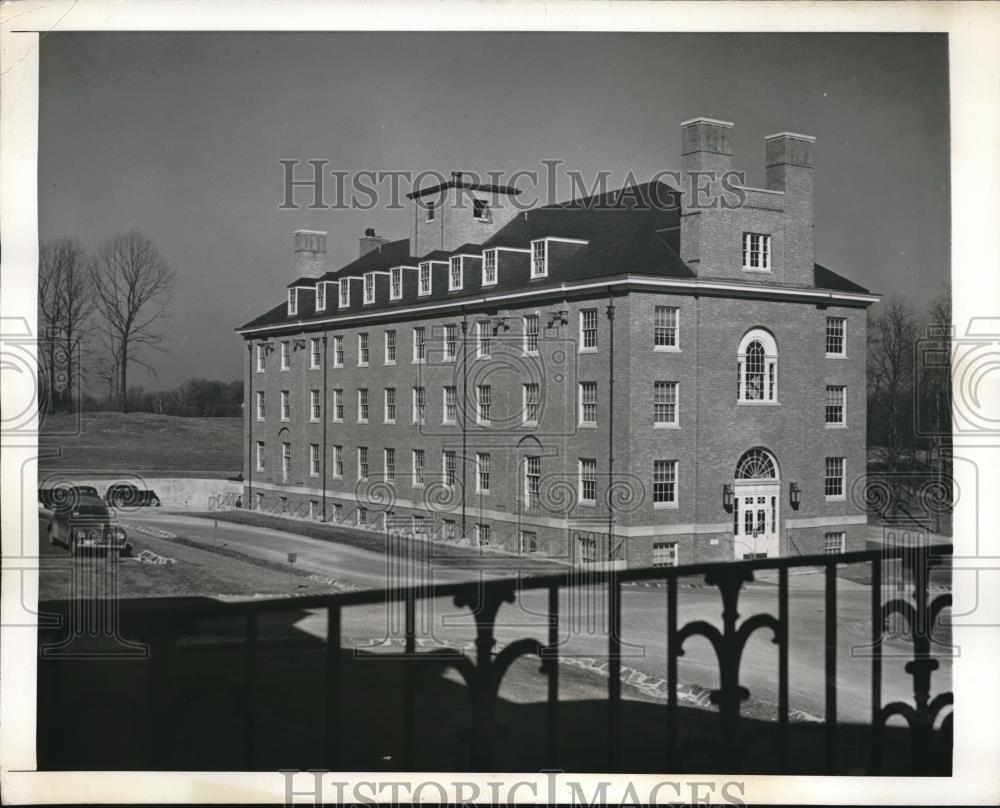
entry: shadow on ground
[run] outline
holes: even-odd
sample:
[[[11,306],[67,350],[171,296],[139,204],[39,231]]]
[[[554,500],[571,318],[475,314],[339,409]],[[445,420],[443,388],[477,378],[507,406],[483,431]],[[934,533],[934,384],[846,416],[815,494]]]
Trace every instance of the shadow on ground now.
[[[60,625],[40,630],[37,749],[39,770],[264,770],[313,768],[346,771],[472,771],[469,690],[438,661],[423,662],[414,704],[415,744],[408,760],[404,735],[405,665],[391,653],[341,649],[336,657],[340,686],[332,737],[327,735],[327,645],[294,627],[307,614],[300,609],[260,617],[255,673],[249,673],[243,617],[184,623],[172,615],[178,602],[172,599],[123,601],[103,619],[112,636],[96,636],[92,629],[101,621],[91,604],[64,601],[41,603],[42,620]],[[534,658],[512,666],[500,695],[541,693],[539,701],[500,698],[496,711],[494,771],[529,771],[555,767],[570,772],[609,771],[605,700],[576,700],[558,704],[556,758],[546,755],[550,711],[544,700],[546,679]],[[741,724],[740,764],[724,767],[709,747],[719,741],[718,714],[710,710],[680,708],[678,749],[672,755],[668,749],[666,704],[625,699],[622,704],[622,770],[636,773],[711,772],[778,773],[774,723],[744,719]],[[891,727],[882,733],[883,774],[948,775],[951,769],[951,736],[936,732],[928,766],[912,771],[910,734]],[[824,724],[791,724],[787,773],[824,774]],[[838,773],[858,775],[869,773],[872,734],[868,726],[842,725],[837,736]],[[327,748],[331,741],[340,752],[334,758]],[[185,599],[185,609],[199,600]]]

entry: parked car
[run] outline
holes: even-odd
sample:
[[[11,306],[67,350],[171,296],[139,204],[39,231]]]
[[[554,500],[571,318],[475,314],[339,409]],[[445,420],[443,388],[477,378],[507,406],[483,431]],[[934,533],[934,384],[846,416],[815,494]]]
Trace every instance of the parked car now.
[[[95,487],[82,485],[58,485],[53,487],[39,488],[38,495],[39,503],[50,510],[60,504],[68,504],[79,500],[83,497],[94,497],[99,499],[100,495]]]
[[[78,556],[83,549],[102,549],[122,554],[126,549],[127,535],[124,529],[117,525],[106,504],[97,496],[82,496],[72,502],[55,502],[47,531],[50,544],[64,544],[73,556]]]
[[[141,489],[131,483],[117,483],[112,485],[107,489],[104,499],[107,504],[117,507],[161,506],[160,500],[154,491],[150,489]]]

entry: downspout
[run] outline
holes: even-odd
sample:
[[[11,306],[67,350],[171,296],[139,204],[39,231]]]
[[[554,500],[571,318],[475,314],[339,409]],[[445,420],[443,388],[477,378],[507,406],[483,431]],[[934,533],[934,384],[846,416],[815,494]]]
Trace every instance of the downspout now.
[[[321,416],[323,420],[322,431],[322,520],[326,524],[327,518],[327,454],[328,392],[328,359],[327,350],[328,338],[327,331],[325,328],[322,339],[323,349],[323,403],[321,411]]]
[[[609,302],[606,310],[609,323],[609,413],[608,436],[608,466],[609,470],[608,493],[608,561],[612,559],[614,540],[614,524],[613,501],[611,490],[614,480],[614,396],[615,374],[614,325],[615,307],[613,303],[613,291],[608,288]]]
[[[247,340],[248,354],[248,390],[246,412],[248,425],[247,430],[247,468],[248,488],[246,508],[250,508],[253,500],[253,470],[255,463],[255,458],[252,451],[253,445],[253,423],[256,418],[253,385],[253,376],[254,372],[253,361],[253,340]]]
[[[463,538],[467,538],[466,510],[467,450],[467,434],[468,400],[467,390],[468,372],[468,347],[467,333],[468,327],[467,312],[463,306],[462,313],[462,361],[463,365],[462,372],[462,418],[461,422],[462,436],[462,475],[461,508],[462,534]]]

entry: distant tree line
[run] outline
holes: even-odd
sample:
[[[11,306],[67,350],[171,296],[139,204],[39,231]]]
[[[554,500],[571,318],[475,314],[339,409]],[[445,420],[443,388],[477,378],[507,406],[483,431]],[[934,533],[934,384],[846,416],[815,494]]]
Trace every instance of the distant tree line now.
[[[175,388],[168,390],[147,390],[140,386],[133,386],[127,389],[126,401],[128,412],[146,412],[178,416],[217,417],[237,417],[242,415],[243,393],[243,380],[226,382],[201,378],[192,378]],[[118,399],[110,400],[105,397],[84,394],[79,402],[83,411],[104,411],[115,408]]]
[[[148,350],[163,351],[163,338],[156,326],[167,315],[174,285],[174,274],[149,236],[134,228],[103,240],[95,254],[90,254],[72,237],[59,237],[41,245],[39,263],[39,328],[40,404],[47,412],[72,411],[83,398],[82,391],[96,383],[104,389],[106,407],[124,412],[130,408],[132,390],[128,385],[128,370],[137,365],[156,373],[148,358]]]

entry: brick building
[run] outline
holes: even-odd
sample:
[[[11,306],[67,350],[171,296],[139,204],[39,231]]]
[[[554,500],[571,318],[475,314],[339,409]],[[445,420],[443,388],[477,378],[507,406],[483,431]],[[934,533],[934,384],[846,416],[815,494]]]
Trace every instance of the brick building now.
[[[865,358],[867,308],[877,297],[813,261],[813,137],[788,133],[766,137],[766,189],[743,187],[732,179],[731,123],[702,118],[682,123],[682,182],[656,183],[524,211],[511,204],[515,189],[477,184],[460,176],[410,195],[410,237],[392,242],[367,231],[355,262],[327,271],[324,232],[295,232],[295,276],[282,303],[238,329],[246,344],[246,499],[247,505],[376,530],[392,530],[562,556],[581,562],[621,561],[633,566],[842,550],[862,545],[866,517],[851,488],[866,465]]]

